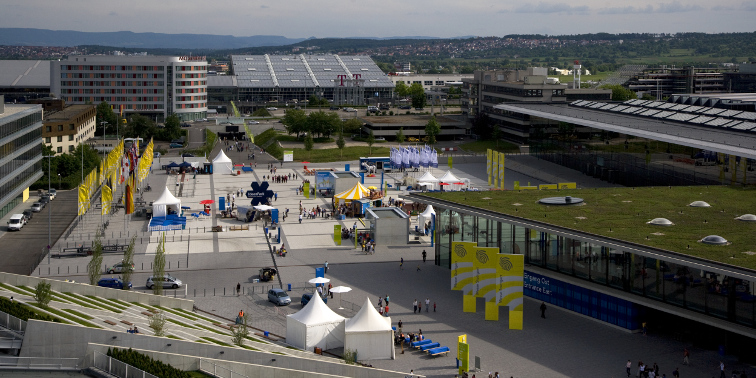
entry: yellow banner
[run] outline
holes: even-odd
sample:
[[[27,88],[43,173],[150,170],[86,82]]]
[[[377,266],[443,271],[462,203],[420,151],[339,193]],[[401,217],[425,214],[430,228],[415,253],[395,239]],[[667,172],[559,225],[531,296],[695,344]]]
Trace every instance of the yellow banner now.
[[[505,154],[502,152],[500,155],[500,161],[499,165],[500,171],[499,170],[500,182],[500,189],[504,190],[505,165]]]
[[[112,195],[112,191],[108,185],[103,185],[101,193],[101,214],[104,215],[111,213]]]
[[[491,247],[475,247],[475,258],[473,263],[473,267],[475,271],[475,286],[472,294],[478,298],[485,298],[486,302],[490,301],[495,302],[496,298],[497,284],[497,275],[498,271],[497,266],[498,260],[499,248]]]
[[[488,184],[490,187],[491,183],[492,176],[491,172],[492,168],[492,163],[491,159],[492,151],[491,149],[487,149],[487,158],[486,160],[487,166]]]
[[[510,311],[522,309],[523,299],[524,255],[510,254],[500,254],[496,257],[498,281],[496,299],[496,303],[500,306],[508,306]]]
[[[559,189],[577,189],[576,183],[572,182],[573,183],[558,183],[559,187]]]
[[[451,290],[460,290],[467,294],[471,294],[475,282],[474,261],[474,249],[478,243],[475,242],[452,242],[451,261],[452,270],[451,271]]]
[[[86,207],[87,197],[86,188],[83,183],[79,186],[78,193],[78,215],[83,215],[85,214],[87,209]]]
[[[538,186],[539,188],[539,190],[554,190],[558,189],[558,185],[556,184],[542,184]]]

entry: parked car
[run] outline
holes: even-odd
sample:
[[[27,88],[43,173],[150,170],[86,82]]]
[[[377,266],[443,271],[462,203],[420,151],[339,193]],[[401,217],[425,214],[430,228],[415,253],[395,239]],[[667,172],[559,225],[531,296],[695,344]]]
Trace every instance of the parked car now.
[[[13,214],[7,223],[9,232],[10,231],[18,231],[23,227],[25,223],[25,219],[23,214]]]
[[[170,146],[170,148],[183,148],[183,144],[177,143],[171,143]]]
[[[376,106],[368,106],[367,111],[371,113],[378,113],[379,111],[378,107]]]
[[[418,111],[422,111],[425,109],[421,107],[416,107],[415,110]]]
[[[121,273],[127,270],[132,271],[134,270],[134,264],[127,265],[123,262],[120,262],[116,264],[107,269],[106,268],[107,273],[112,274],[117,273]]]
[[[273,303],[277,305],[289,305],[291,302],[289,295],[282,289],[275,288],[268,291],[268,300]]]
[[[357,109],[353,108],[344,108],[343,111],[346,112],[357,112]]]
[[[275,107],[269,107],[265,109],[269,111],[275,111],[279,109]]]
[[[54,200],[57,195],[57,193],[56,189],[50,189],[48,192],[48,194],[51,200]]]
[[[110,278],[103,278],[98,281],[97,286],[106,287],[108,288],[123,289],[125,285],[129,288],[132,288],[132,282],[124,283],[121,278]]]
[[[191,127],[191,124],[187,122],[185,122],[181,124],[181,127]]]
[[[27,209],[22,212],[26,219],[26,223],[28,223],[33,217],[33,212],[31,209]]]
[[[50,202],[50,196],[47,194],[43,194],[40,198],[38,202],[41,204],[43,208]]]
[[[410,105],[403,105],[398,108],[401,109],[408,110],[412,108]]]
[[[36,203],[33,203],[30,209],[33,212],[40,212],[42,209],[42,204],[38,202],[34,202]]]
[[[409,142],[419,142],[419,139],[415,137],[410,137],[406,140]]]
[[[190,153],[185,153],[181,155],[183,156],[181,157],[194,157],[196,156]]]
[[[162,284],[164,288],[168,288],[177,289],[183,285],[182,281],[174,277],[167,273],[164,276]],[[147,280],[146,287],[151,290],[154,285],[153,276],[150,276]]]
[[[330,106],[329,110],[338,110],[341,109],[337,106]]]
[[[252,121],[248,121],[247,123],[252,125],[253,124],[257,124],[261,123],[259,121],[251,120]]]
[[[154,158],[160,158],[161,154],[161,153],[156,151],[155,153],[154,151]]]
[[[385,141],[387,140],[383,137],[375,137],[375,141]]]
[[[306,306],[312,298],[315,295],[312,293],[306,293],[302,295],[300,303],[301,303],[302,307]]]

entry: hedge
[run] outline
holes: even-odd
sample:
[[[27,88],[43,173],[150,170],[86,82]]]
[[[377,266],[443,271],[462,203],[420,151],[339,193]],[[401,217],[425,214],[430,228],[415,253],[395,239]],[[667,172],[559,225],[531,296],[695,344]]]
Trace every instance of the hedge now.
[[[16,301],[12,302],[8,299],[4,297],[0,297],[0,311],[7,313],[20,319],[26,321],[31,319],[61,323],[60,319],[50,316],[51,315],[37,313],[26,306]]]
[[[154,375],[161,378],[191,378],[190,374],[157,360],[155,360],[148,356],[138,352],[134,351],[130,348],[127,350],[123,350],[115,348],[108,348],[107,355],[115,359]]]

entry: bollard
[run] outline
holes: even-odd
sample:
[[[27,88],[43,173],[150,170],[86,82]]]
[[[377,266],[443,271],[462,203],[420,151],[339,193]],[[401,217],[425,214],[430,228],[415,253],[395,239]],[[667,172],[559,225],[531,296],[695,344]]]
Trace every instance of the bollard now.
[[[217,289],[213,288],[213,296],[216,296],[216,290]]]
[[[169,271],[171,268],[171,263],[169,260]]]
[[[78,275],[79,271],[79,267],[77,264],[77,272],[76,272]]]
[[[226,296],[226,289],[224,286],[223,296]]]
[[[50,272],[50,267],[48,267],[48,276],[51,275]]]
[[[291,291],[292,290],[292,286],[289,282],[288,286],[288,290],[286,291]]]
[[[203,296],[207,297],[206,296],[206,289],[203,289]]]
[[[178,261],[178,265],[177,269],[180,269],[180,260]]]
[[[194,297],[196,297],[196,289],[194,289]]]
[[[142,261],[141,265],[141,267],[142,265],[141,270],[144,270],[144,264]]]
[[[68,274],[70,274],[70,266],[68,266]]]

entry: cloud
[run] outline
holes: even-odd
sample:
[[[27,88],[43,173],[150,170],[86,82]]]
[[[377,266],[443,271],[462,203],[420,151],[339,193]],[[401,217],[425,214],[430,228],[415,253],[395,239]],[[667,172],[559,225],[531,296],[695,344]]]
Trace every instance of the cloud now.
[[[672,13],[680,13],[701,10],[702,8],[696,5],[689,5],[683,4],[678,1],[672,1],[674,2],[660,4],[655,7],[651,5],[647,5],[646,7],[637,7],[631,6],[623,7],[603,8],[598,11],[599,14],[642,14],[665,13],[667,14]]]
[[[514,8],[514,13],[537,13],[546,14],[561,13],[565,14],[582,13],[587,13],[589,10],[588,6],[572,6],[566,3],[549,3],[541,2],[536,5],[532,4],[527,4]],[[502,11],[499,13],[509,13],[509,11]]]
[[[112,17],[118,16],[118,13],[114,11],[112,11],[108,13],[108,16],[114,16]]]

